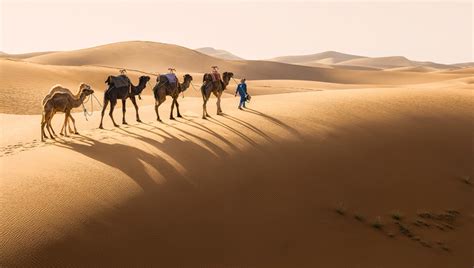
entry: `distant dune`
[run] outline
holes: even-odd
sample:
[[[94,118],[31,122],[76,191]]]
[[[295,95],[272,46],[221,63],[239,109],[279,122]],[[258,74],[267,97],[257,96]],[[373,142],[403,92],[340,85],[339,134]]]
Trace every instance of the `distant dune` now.
[[[348,54],[332,51],[327,51],[320,53],[307,55],[293,56],[286,56],[278,57],[270,59],[270,61],[274,61],[286,63],[304,65],[309,66],[332,65],[341,62],[353,59],[362,58],[364,57],[359,56]]]
[[[167,72],[168,67],[173,66],[180,72],[199,73],[208,72],[213,65],[219,66],[221,71],[232,71],[236,77],[245,77],[249,79],[281,79],[304,80],[352,84],[399,84],[422,83],[438,80],[452,79],[456,77],[447,75],[420,75],[413,73],[396,73],[388,74],[384,72],[377,72],[354,70],[323,68],[305,66],[269,61],[232,61],[215,58],[190,49],[175,45],[150,42],[135,41],[117,43],[73,51],[51,53],[24,59],[29,62],[51,65],[64,65],[71,66],[94,65],[119,68],[125,68],[155,73]]]
[[[423,71],[426,71],[433,67],[433,71],[448,69],[455,69],[464,66],[469,66],[469,63],[450,65],[431,62],[413,61],[401,56],[377,57],[372,57],[360,56],[331,51],[309,55],[291,56],[287,56],[270,59],[272,61],[295,64],[307,66],[340,68],[358,70],[378,70],[400,68],[406,67],[408,71],[411,67],[428,67]],[[423,68],[415,69],[412,71],[418,71],[423,70]]]
[[[407,66],[409,67],[404,67],[388,68],[384,70],[387,71],[399,71],[416,72],[433,72],[440,71],[439,69],[431,67],[425,66]]]
[[[244,60],[244,59],[233,54],[225,50],[217,49],[210,47],[205,47],[201,48],[195,49],[197,51],[213,57],[214,57],[227,60]]]
[[[50,53],[54,53],[54,51],[42,52],[35,52],[19,54],[11,54],[5,53],[0,51],[0,58],[17,59],[24,59],[33,57],[38,56],[45,55]]]
[[[364,67],[379,68],[383,69],[386,68],[390,68],[403,67],[412,66],[413,64],[411,61],[404,57],[400,56],[393,56],[392,57],[388,57],[366,58],[358,58],[337,63],[338,64],[349,66],[357,66]]]
[[[463,68],[474,67],[474,62],[464,62],[466,63],[461,63],[453,64],[456,66]]]

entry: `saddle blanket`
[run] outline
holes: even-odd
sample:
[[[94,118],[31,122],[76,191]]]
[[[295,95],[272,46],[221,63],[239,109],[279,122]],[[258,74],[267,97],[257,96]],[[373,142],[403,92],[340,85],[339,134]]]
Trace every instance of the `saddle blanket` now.
[[[177,79],[176,75],[172,73],[167,73],[169,74],[165,74],[166,78],[167,78],[169,83],[172,84],[176,84]]]
[[[129,78],[123,75],[119,75],[121,76],[113,76],[112,79],[112,83],[113,83],[115,87],[126,87],[130,85],[130,81]]]

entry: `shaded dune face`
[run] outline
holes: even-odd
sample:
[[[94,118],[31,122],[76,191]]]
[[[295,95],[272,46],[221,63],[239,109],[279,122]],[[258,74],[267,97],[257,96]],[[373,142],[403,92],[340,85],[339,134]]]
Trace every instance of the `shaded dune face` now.
[[[389,267],[441,267],[470,265],[470,231],[472,227],[472,207],[469,201],[473,190],[458,180],[459,173],[472,177],[470,138],[472,134],[471,98],[466,90],[393,90],[389,93],[376,95],[370,90],[356,90],[351,92],[299,93],[260,97],[261,101],[245,112],[236,112],[204,122],[190,118],[179,124],[160,125],[146,124],[98,133],[94,131],[76,141],[58,145],[49,149],[77,163],[100,163],[122,174],[140,190],[136,196],[105,211],[98,211],[61,237],[30,250],[10,257],[7,264],[26,265],[64,265],[73,263],[84,265],[140,265],[151,264],[175,265],[309,266],[342,267],[352,262],[367,267],[385,265]],[[441,231],[436,228],[418,228],[411,225],[420,211],[441,212],[452,209],[461,212],[450,231]],[[413,232],[423,240],[433,243],[433,248],[426,248],[418,242],[399,234],[397,227],[390,215],[395,210],[400,211]],[[380,216],[384,225],[381,231],[373,228],[370,223]],[[451,252],[447,252],[436,246],[436,240],[448,244]],[[336,210],[339,203],[344,203],[344,215],[339,215]],[[360,222],[353,218],[355,213],[363,215],[366,221]],[[79,167],[57,161],[57,165],[68,165],[77,171]],[[99,187],[98,194],[108,192],[108,187]],[[105,178],[94,177],[98,187]],[[388,236],[389,232],[396,233],[395,239]],[[286,103],[286,110],[276,109]],[[160,173],[149,172],[155,169]]]

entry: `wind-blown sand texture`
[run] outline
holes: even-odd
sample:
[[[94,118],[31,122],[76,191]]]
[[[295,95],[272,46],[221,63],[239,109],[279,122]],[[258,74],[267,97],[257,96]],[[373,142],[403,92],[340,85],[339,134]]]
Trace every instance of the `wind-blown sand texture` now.
[[[222,103],[225,116],[217,116],[213,97],[208,107],[212,119],[201,120],[202,98],[190,87],[188,96],[179,99],[182,117],[175,121],[168,120],[171,98],[160,107],[163,123],[156,122],[150,91],[155,83],[150,83],[140,104],[140,114],[144,123],[135,123],[133,107],[129,104],[127,112],[128,126],[113,127],[109,117],[104,119],[104,130],[97,129],[100,117],[97,111],[87,122],[81,113],[74,114],[80,134],[41,143],[38,106],[44,93],[54,84],[62,83],[75,92],[81,81],[91,83],[100,100],[106,76],[117,71],[108,67],[61,65],[25,61],[0,60],[2,75],[1,81],[0,198],[0,266],[12,267],[41,266],[134,266],[351,267],[469,267],[472,263],[472,232],[474,224],[472,201],[473,156],[472,152],[474,83],[470,72],[442,73],[333,70],[333,76],[309,81],[271,80],[264,74],[249,83],[249,91],[255,95],[245,111],[236,110],[238,100],[232,96],[235,85],[231,86]],[[59,129],[64,115],[57,114],[52,127]],[[197,77],[203,75],[189,66],[186,71]],[[130,71],[134,84],[142,72]],[[31,58],[38,62],[55,53]],[[115,119],[121,118],[121,110],[116,108]],[[350,79],[351,83],[339,83],[340,79]],[[249,69],[254,62],[244,62]],[[326,76],[316,68],[311,71]],[[200,85],[200,77],[194,81]]]

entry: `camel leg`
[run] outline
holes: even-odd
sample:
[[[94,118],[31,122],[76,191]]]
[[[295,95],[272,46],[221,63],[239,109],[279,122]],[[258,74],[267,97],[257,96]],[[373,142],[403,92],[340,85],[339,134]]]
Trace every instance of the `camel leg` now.
[[[203,112],[202,119],[206,119],[206,106],[207,100],[204,96],[203,101]]]
[[[69,113],[69,120],[72,121],[74,129],[74,131],[72,131],[70,127],[69,126],[70,132],[72,132],[75,134],[79,134],[76,127],[75,123],[75,119],[73,118],[71,113]]]
[[[53,127],[52,126],[51,122],[52,120],[52,116],[47,123],[46,126],[46,127],[50,129],[53,134],[53,135],[57,137],[58,136],[55,132]]]
[[[205,96],[203,106],[203,117],[201,118],[206,119],[208,117],[212,117],[208,114],[207,109],[207,103],[209,99],[210,98],[206,98]]]
[[[45,137],[46,139],[47,137],[44,130],[46,123],[45,113],[44,111],[42,115],[41,128],[41,140],[43,143]]]
[[[126,124],[124,125],[128,124],[125,119],[126,109],[126,99],[122,99],[122,107],[123,117],[122,124]]]
[[[131,100],[133,105],[134,105],[136,112],[136,121],[139,122],[143,122],[140,120],[139,113],[139,108],[136,102],[136,101],[135,97],[132,97]]]
[[[105,112],[106,109],[108,105],[109,101],[108,99],[104,99],[103,110],[102,108],[101,115],[101,119],[99,128],[102,129],[103,129],[103,119]]]
[[[49,122],[47,120],[46,122],[47,126],[46,129],[47,129],[51,139],[55,139],[51,132],[49,127],[48,126]]]
[[[64,135],[66,131],[66,127],[68,127],[64,124],[63,123],[60,133],[60,135]],[[69,132],[72,133],[72,131],[69,124],[68,123],[69,128]],[[65,118],[67,121],[67,114],[65,114]]]
[[[176,102],[175,98],[173,98],[171,108],[170,116],[170,120],[175,120],[175,118],[173,116],[173,112],[175,104],[175,100]]]
[[[159,113],[159,109],[158,109],[159,107],[163,102],[159,100],[157,101],[155,101],[155,110],[157,117],[157,121],[162,122],[162,120],[160,118]]]
[[[56,136],[53,128],[51,123],[52,119],[55,114],[55,112],[50,112],[46,114],[45,118],[46,124],[46,128],[51,137],[51,139],[55,139],[53,135],[50,133],[52,133]]]
[[[179,110],[179,104],[177,100],[175,100],[176,107],[177,111],[177,117],[181,118],[182,117]]]
[[[67,133],[68,117],[70,112],[69,110],[65,112],[66,116],[65,114],[64,125],[64,135],[65,137],[69,137]]]
[[[109,110],[109,115],[115,127],[119,127],[118,123],[117,125],[113,117],[113,113],[115,106],[117,102],[116,99],[114,102],[112,99],[111,103],[110,112]]]
[[[217,115],[222,115],[222,111],[220,103],[221,103],[221,94],[218,93],[217,96],[217,103],[216,101],[217,107]]]
[[[69,123],[68,123],[69,132],[72,133],[76,133],[77,131],[78,130],[74,130],[71,128],[71,124]],[[75,129],[75,122],[73,118],[72,119],[72,115],[70,115],[69,118],[70,121],[73,122],[74,127]]]
[[[53,134],[53,135],[57,137],[58,136],[55,132],[53,127],[52,126],[51,122],[53,117],[55,114],[55,112],[51,112],[51,113],[48,120],[46,120],[46,128],[48,128]]]
[[[209,100],[210,96],[206,98],[205,112],[206,116],[207,117],[211,117],[207,111],[207,103]]]

